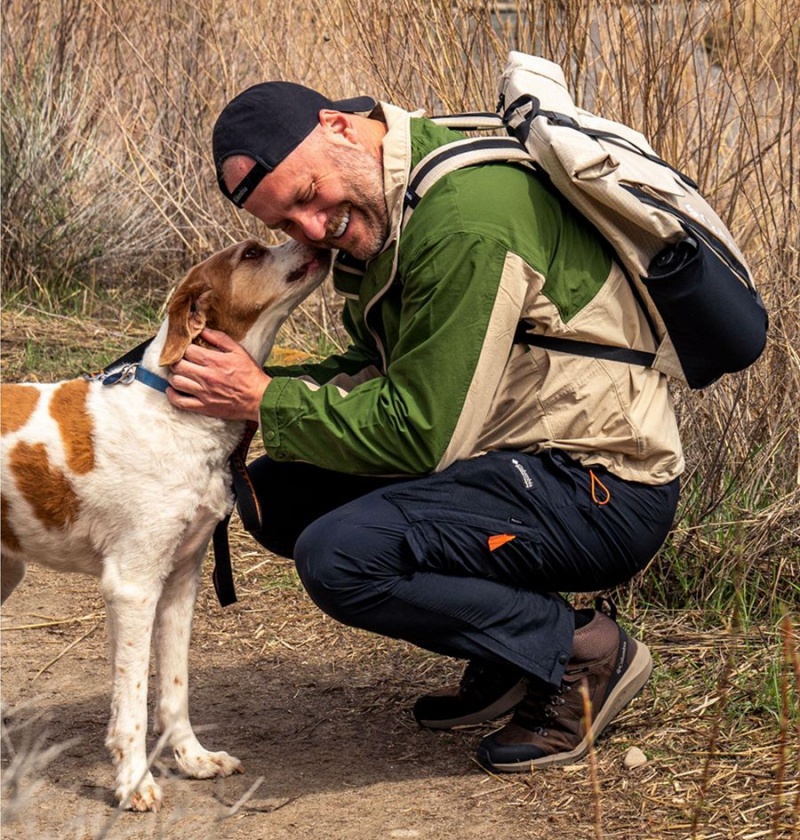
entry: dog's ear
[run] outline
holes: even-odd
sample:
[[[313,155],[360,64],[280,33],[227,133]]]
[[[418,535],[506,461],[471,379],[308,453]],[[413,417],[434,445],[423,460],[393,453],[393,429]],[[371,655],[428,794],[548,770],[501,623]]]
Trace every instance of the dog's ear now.
[[[168,323],[166,340],[159,361],[161,366],[168,366],[180,360],[191,342],[200,334],[206,325],[214,300],[214,292],[210,285],[199,277],[195,283],[189,277],[177,288],[167,308]]]

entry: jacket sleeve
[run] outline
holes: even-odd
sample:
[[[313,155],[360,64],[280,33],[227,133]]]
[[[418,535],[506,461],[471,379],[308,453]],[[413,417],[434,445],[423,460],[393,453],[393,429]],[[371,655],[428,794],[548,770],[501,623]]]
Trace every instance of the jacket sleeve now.
[[[338,377],[357,378],[363,371],[371,369],[380,363],[380,358],[374,344],[360,336],[347,307],[345,307],[342,314],[344,326],[352,342],[343,353],[333,355],[321,361],[290,365],[266,365],[264,369],[270,377],[282,377],[305,378],[320,386]]]
[[[391,475],[403,474],[420,475],[440,468],[468,395],[485,342],[507,258],[506,245],[478,233],[456,232],[423,243],[401,261],[402,297],[394,324],[388,325],[390,353],[386,374],[361,383],[347,393],[330,383],[320,387],[292,378],[274,378],[266,390],[261,405],[262,434],[267,451],[275,460],[301,460],[340,472]],[[492,329],[493,341],[507,344],[499,353],[508,357],[521,304],[502,308],[507,323]],[[495,386],[502,373],[502,365],[495,372]],[[484,381],[482,387],[493,389],[492,381]]]
[[[361,352],[356,348],[351,346],[343,353],[333,355],[321,361],[285,366],[265,366],[264,371],[271,377],[305,378],[318,385],[323,385],[334,379],[343,375],[354,378],[366,368],[376,363],[375,359]]]

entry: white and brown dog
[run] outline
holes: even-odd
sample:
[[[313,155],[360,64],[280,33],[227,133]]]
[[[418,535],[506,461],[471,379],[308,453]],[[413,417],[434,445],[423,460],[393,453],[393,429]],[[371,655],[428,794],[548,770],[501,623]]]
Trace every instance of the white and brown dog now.
[[[189,722],[187,677],[190,630],[202,562],[215,526],[233,507],[228,459],[243,434],[244,423],[219,420],[173,408],[161,392],[137,380],[123,386],[79,379],[49,385],[15,384],[2,385],[2,601],[23,578],[26,562],[35,562],[56,570],[85,572],[98,577],[107,612],[113,683],[110,724],[106,743],[116,768],[116,796],[122,806],[135,810],[158,810],[162,795],[148,768],[146,749],[148,668],[153,629],[157,672],[156,732],[163,733],[183,774],[200,779],[242,771],[240,761],[224,752],[207,752],[196,739]],[[206,325],[226,332],[263,365],[279,328],[296,305],[321,283],[329,267],[329,253],[293,243],[271,248],[250,239],[219,252],[190,270],[171,297],[165,322],[143,356],[142,368],[162,379]]]

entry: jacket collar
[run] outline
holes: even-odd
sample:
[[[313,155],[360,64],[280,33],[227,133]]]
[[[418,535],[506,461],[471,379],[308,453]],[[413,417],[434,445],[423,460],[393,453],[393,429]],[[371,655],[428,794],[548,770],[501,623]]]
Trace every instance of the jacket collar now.
[[[404,196],[408,183],[408,179],[412,166],[411,119],[423,116],[424,111],[420,110],[411,112],[385,102],[380,102],[374,113],[386,123],[387,131],[382,141],[384,190],[388,208],[391,234],[384,245],[383,251],[389,248],[396,240],[402,218]]]

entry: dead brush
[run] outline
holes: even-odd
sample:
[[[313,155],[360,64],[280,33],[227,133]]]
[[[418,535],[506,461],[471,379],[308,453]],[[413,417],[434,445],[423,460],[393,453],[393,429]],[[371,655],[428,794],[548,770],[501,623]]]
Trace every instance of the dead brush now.
[[[661,660],[646,696],[624,714],[596,754],[603,812],[582,815],[585,836],[593,836],[600,818],[609,837],[636,826],[638,837],[800,837],[797,620],[800,615],[800,451],[795,400],[800,390],[800,167],[797,160],[800,135],[800,0],[738,0],[719,4],[599,2],[396,0],[390,14],[379,0],[306,0],[239,4],[141,2],[8,0],[2,21],[3,165],[3,284],[6,301],[58,310],[67,298],[74,312],[116,316],[125,309],[125,291],[146,281],[160,299],[169,280],[210,249],[263,229],[221,199],[215,185],[208,141],[213,120],[225,101],[248,85],[271,77],[313,84],[336,97],[364,93],[430,112],[493,107],[497,75],[509,48],[539,53],[561,64],[580,104],[640,127],[666,159],[695,177],[742,244],[770,313],[770,340],[763,358],[745,374],[724,380],[702,393],[675,392],[688,462],[680,514],[670,541],[643,576],[618,594]],[[575,786],[591,800],[591,782],[580,765],[526,779],[496,780],[480,794],[524,806],[531,819],[553,817],[556,830],[577,832]],[[347,342],[337,325],[338,304],[328,292],[315,295],[284,329],[283,342],[318,356]],[[294,605],[286,626],[319,638],[353,667],[394,647],[389,643],[348,636]],[[12,333],[5,373],[22,371],[45,327],[25,323],[25,342]],[[651,761],[630,775],[618,768],[613,747],[640,739]],[[401,660],[414,685],[432,687],[439,673],[426,655]],[[785,612],[793,621],[781,636],[773,628]],[[633,789],[635,805],[620,804]]]
[[[13,822],[31,807],[35,807],[38,792],[44,783],[42,777],[44,770],[63,753],[79,742],[80,738],[73,738],[47,746],[49,732],[43,724],[43,716],[34,709],[36,701],[32,701],[13,710],[2,708],[1,734],[2,751],[5,758],[0,781],[3,803],[3,820],[8,823]],[[23,719],[18,723],[15,719],[18,715]]]

